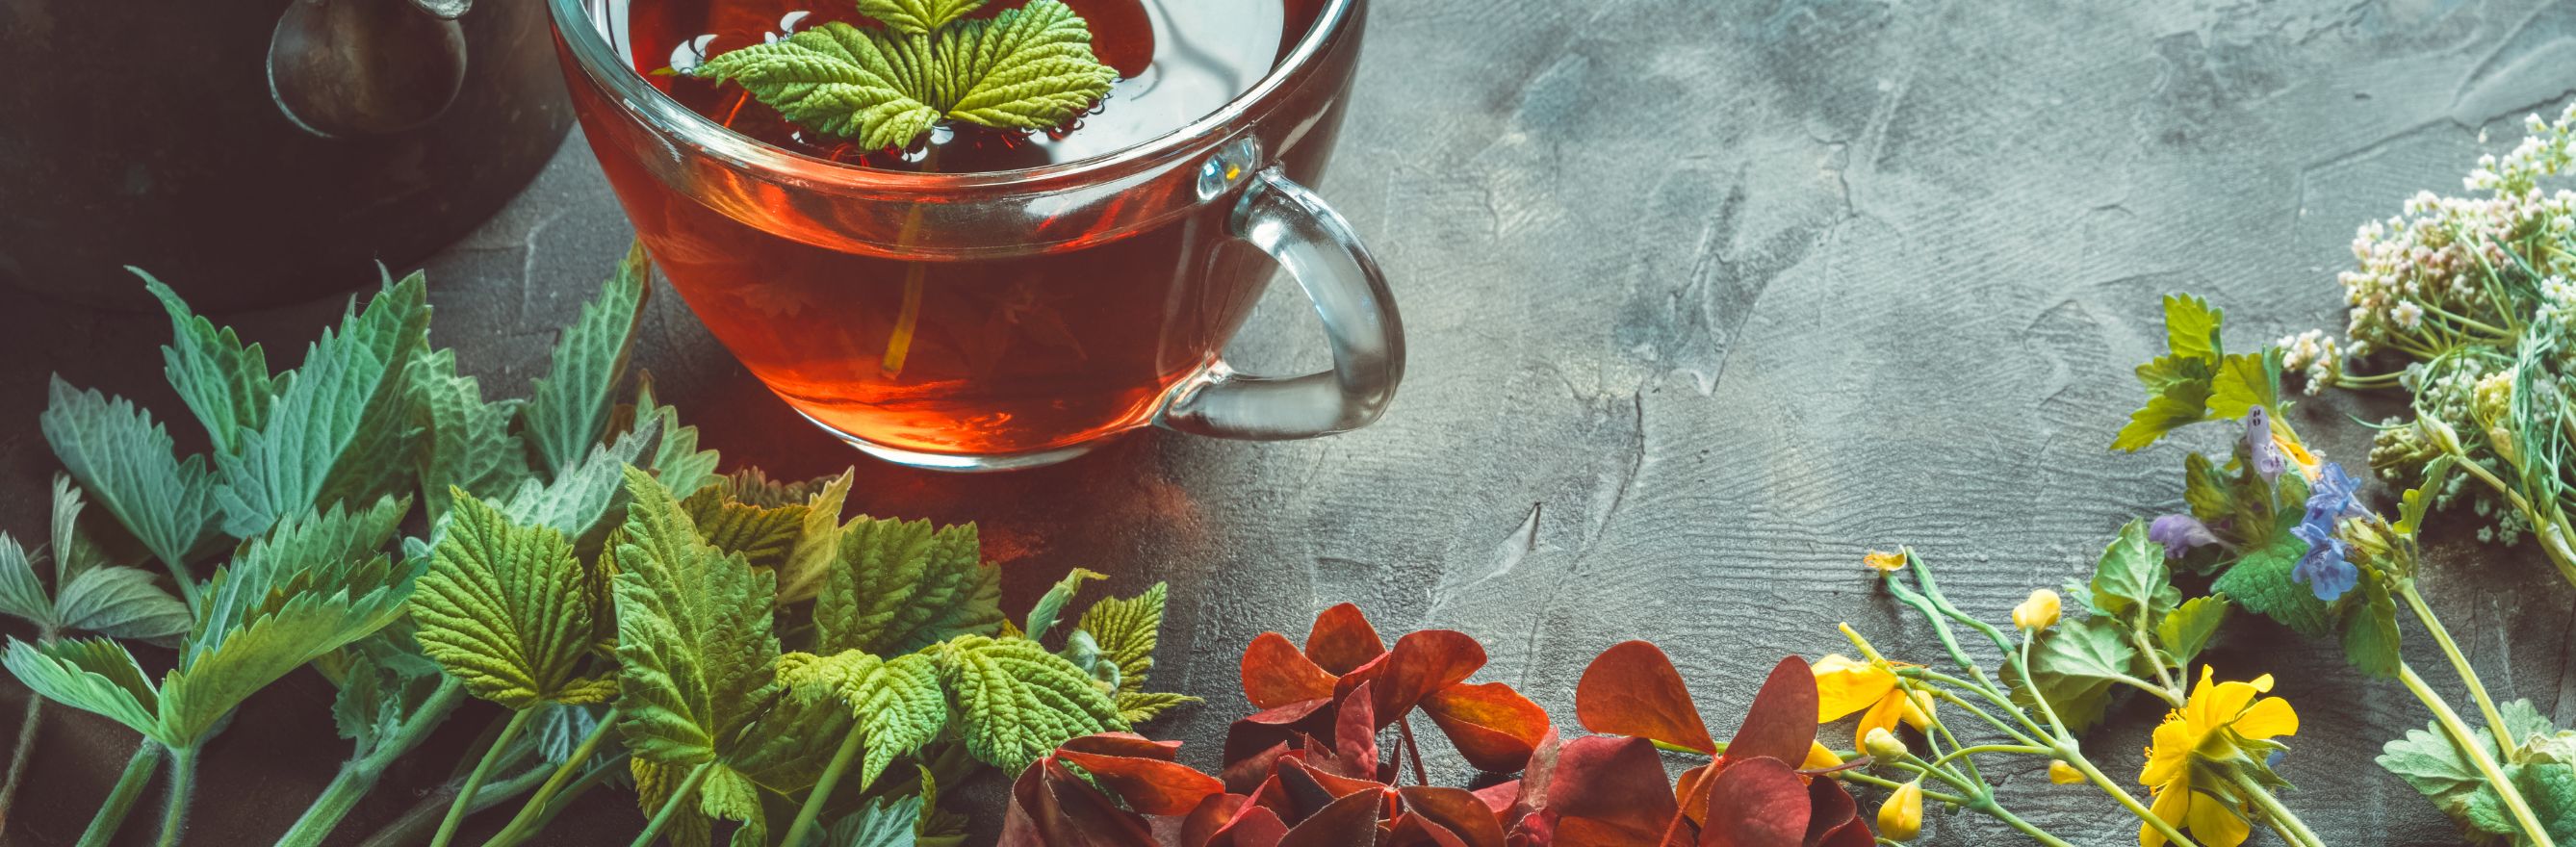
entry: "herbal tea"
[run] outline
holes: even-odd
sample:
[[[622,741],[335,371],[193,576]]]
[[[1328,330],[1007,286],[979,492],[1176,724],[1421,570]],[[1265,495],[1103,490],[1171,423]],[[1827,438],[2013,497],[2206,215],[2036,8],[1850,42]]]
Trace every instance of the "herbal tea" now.
[[[1148,422],[1168,387],[1207,366],[1243,319],[1275,268],[1271,259],[1227,234],[1232,203],[1208,202],[1144,230],[1102,242],[970,259],[917,258],[819,246],[775,207],[717,209],[656,177],[598,128],[613,105],[577,84],[575,101],[606,171],[664,273],[704,322],[759,378],[808,417],[861,443],[916,454],[992,457],[1054,450]],[[1318,0],[1067,0],[1090,25],[1093,52],[1120,77],[1098,104],[1066,125],[1043,131],[999,130],[945,121],[908,149],[878,149],[800,128],[738,86],[687,74],[711,56],[835,21],[874,27],[843,0],[734,0],[606,0],[594,13],[612,45],[673,100],[741,134],[800,154],[857,168],[965,173],[1011,170],[1091,158],[1154,140],[1218,110],[1262,79],[1316,15]],[[1319,167],[1335,121],[1315,125],[1317,137],[1280,155],[1292,168]],[[853,210],[897,232],[884,243],[912,243],[920,212]]]

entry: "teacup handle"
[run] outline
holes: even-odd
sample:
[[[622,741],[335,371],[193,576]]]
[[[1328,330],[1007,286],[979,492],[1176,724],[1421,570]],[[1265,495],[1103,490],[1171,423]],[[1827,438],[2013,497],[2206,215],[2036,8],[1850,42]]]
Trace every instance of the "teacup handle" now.
[[[1356,429],[1377,419],[1391,400],[1405,368],[1401,320],[1380,268],[1343,217],[1318,197],[1273,166],[1252,175],[1230,218],[1230,234],[1263,250],[1288,271],[1311,300],[1323,325],[1334,364],[1332,370],[1285,378],[1240,375],[1220,361],[1171,392],[1155,423],[1176,431],[1231,439],[1276,440],[1311,438]]]

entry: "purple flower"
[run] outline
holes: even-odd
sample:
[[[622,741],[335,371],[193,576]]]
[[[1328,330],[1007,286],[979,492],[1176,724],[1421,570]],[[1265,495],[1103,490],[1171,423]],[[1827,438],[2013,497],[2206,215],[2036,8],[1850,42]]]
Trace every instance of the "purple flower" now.
[[[2217,542],[2216,536],[2203,522],[2188,514],[2172,514],[2156,518],[2149,526],[2148,537],[2151,541],[2164,545],[2169,558],[2181,558],[2192,548]]]
[[[2345,517],[2356,517],[2368,514],[2368,510],[2357,501],[2361,482],[2348,474],[2337,463],[2327,462],[2320,469],[2318,477],[2311,486],[2311,495],[2307,502],[2307,513],[2304,523],[2324,523],[2326,532],[2331,532],[2333,522]]]
[[[2358,568],[2346,560],[2348,549],[2345,542],[2335,531],[2332,519],[2322,522],[2306,521],[2293,528],[2292,533],[2310,544],[2309,551],[2294,567],[2293,580],[2308,585],[2319,600],[2332,602],[2356,586],[2359,576]]]
[[[2249,407],[2246,417],[2246,429],[2244,440],[2251,466],[2269,483],[2276,482],[2285,467],[2285,458],[2273,439],[2268,414],[2262,407]]]

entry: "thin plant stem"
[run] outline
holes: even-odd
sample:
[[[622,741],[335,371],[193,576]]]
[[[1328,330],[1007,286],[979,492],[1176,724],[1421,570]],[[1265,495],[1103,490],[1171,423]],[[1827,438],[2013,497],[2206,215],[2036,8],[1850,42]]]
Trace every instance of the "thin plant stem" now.
[[[2005,744],[1989,744],[1958,748],[1931,761],[1931,766],[1939,767],[1955,759],[1964,760],[1964,757],[1985,753],[2002,753],[2045,756],[2053,756],[2055,751],[2049,748],[2029,745]]]
[[[161,832],[158,842],[159,847],[176,847],[186,827],[186,818],[194,787],[193,781],[198,751],[195,747],[172,747],[168,779],[165,785],[166,800]]]
[[[1399,719],[1398,725],[1400,737],[1413,764],[1418,785],[1428,785],[1427,772],[1411,729],[1408,717]]]
[[[165,566],[171,576],[180,596],[180,600],[191,609],[197,606],[199,589],[193,575],[183,563],[164,560]]]
[[[700,763],[692,768],[633,842],[631,847],[650,847],[683,807],[692,797],[713,768],[714,761]]]
[[[165,748],[157,742],[146,738],[138,747],[106,799],[77,843],[77,847],[106,847],[114,838],[158,768]]]
[[[2262,785],[2243,771],[2232,769],[2230,777],[2247,797],[2263,812],[2267,822],[2287,843],[2326,847],[2326,843],[2313,832]]]
[[[41,727],[43,696],[29,692],[17,738],[4,782],[0,782],[0,835],[5,835],[6,825],[27,764],[32,757],[37,734]]]
[[[2491,733],[2509,750],[2519,743],[2509,737],[2504,720],[2476,672],[2435,614],[2417,590],[2412,580],[2398,580],[2398,594],[2403,598],[2441,649],[2477,705]]]
[[[516,710],[495,737],[466,780],[448,811],[431,843],[431,847],[445,847],[453,838],[476,794],[490,773],[506,755],[510,743],[538,711],[535,707]]]
[[[505,847],[519,843],[541,831],[586,791],[604,782],[615,774],[630,771],[631,754],[620,752],[604,763],[587,771],[563,787],[528,826],[505,842],[498,841],[486,847]]]
[[[463,684],[454,677],[446,677],[390,737],[383,739],[363,754],[345,762],[332,781],[277,843],[276,847],[315,847],[323,842],[356,805],[370,792],[390,764],[419,745],[465,698]]]
[[[788,847],[798,847],[813,828],[830,795],[850,763],[860,751],[863,734],[861,725],[854,724],[846,734],[835,754],[810,791],[806,800],[801,806],[782,843]]]
[[[1948,702],[1966,709],[2016,741],[2033,746],[2043,746],[2041,741],[2026,734],[2004,723],[1970,701],[1944,689],[1930,688],[1936,698]]]
[[[2465,753],[2504,803],[2509,813],[2534,847],[2555,847],[2548,829],[2541,824],[2518,788],[2504,773],[2486,747],[2451,707],[2408,664],[2401,662],[2398,669],[2400,682],[2432,711],[2438,723],[2452,739],[2456,747]]]
[[[442,820],[447,807],[457,795],[461,780],[453,778],[425,796],[392,822],[361,842],[361,847],[408,847],[421,843]],[[508,777],[488,782],[473,795],[468,814],[479,813],[527,791],[551,772],[551,768],[540,765]]]
[[[1903,761],[1889,763],[1950,784],[1962,792],[1963,796],[1944,795],[1944,800],[1955,806],[1980,813],[2006,824],[2039,842],[2054,847],[2073,847],[2069,844],[2012,813],[1995,800],[1992,787],[1941,768],[1936,764],[1928,765],[1909,754]],[[1927,790],[1924,795],[1931,799],[1932,793]]]
[[[2161,653],[2152,646],[2143,630],[2132,628],[2130,633],[2132,645],[2139,651],[2140,655],[2149,658],[2155,669],[2156,680],[2162,690],[2157,692],[2161,698],[2176,706],[2181,705],[2181,694],[2173,676],[2162,657]]]
[[[535,822],[541,811],[564,786],[587,764],[607,735],[612,732],[620,713],[613,707],[600,717],[598,723],[566,760],[556,766],[542,786],[537,789],[503,829],[490,843],[506,843],[503,839],[519,837],[525,827]]]
[[[2045,696],[2040,695],[2034,690],[2032,698],[2053,730],[2057,757],[2082,773],[2096,786],[2111,796],[2140,820],[2167,837],[2172,843],[2186,847],[2195,847],[2195,842],[2186,837],[2172,824],[2155,815],[2152,810],[2107,776],[2082,753],[2079,741],[2070,733]],[[2024,630],[2021,649],[2012,651],[2012,657],[2023,679],[2032,679],[2029,669],[2029,653],[2035,641],[2035,633]]]

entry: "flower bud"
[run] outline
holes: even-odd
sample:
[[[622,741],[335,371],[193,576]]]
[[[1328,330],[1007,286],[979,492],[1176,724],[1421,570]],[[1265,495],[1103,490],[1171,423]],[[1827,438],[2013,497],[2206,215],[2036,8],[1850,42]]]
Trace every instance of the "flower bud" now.
[[[2461,447],[2455,430],[2435,415],[2421,415],[2417,417],[2417,425],[2423,429],[2429,441],[2444,452],[2456,455],[2465,455],[2465,450]]]
[[[1934,721],[1936,701],[1929,690],[1914,689],[1909,692],[1900,717],[1906,724],[1920,731],[1929,732]]]
[[[2061,617],[2062,603],[2060,596],[2055,591],[2043,588],[2033,591],[2028,598],[2012,610],[2011,619],[2017,630],[2043,631],[2055,625]]]
[[[2064,785],[2082,784],[2087,781],[2087,777],[2078,770],[2062,760],[2052,760],[2048,769],[2048,777],[2052,783]]]
[[[1923,792],[1921,780],[1917,779],[1898,787],[1881,807],[1877,817],[1877,836],[1893,841],[1910,841],[1920,835],[1923,812]]]
[[[1863,740],[1863,750],[1875,759],[1892,761],[1903,758],[1908,752],[1904,742],[1883,726],[1871,729]]]
[[[1905,556],[1902,552],[1895,553],[1872,551],[1864,555],[1864,562],[1869,568],[1884,573],[1893,573],[1904,568],[1906,564]]]

